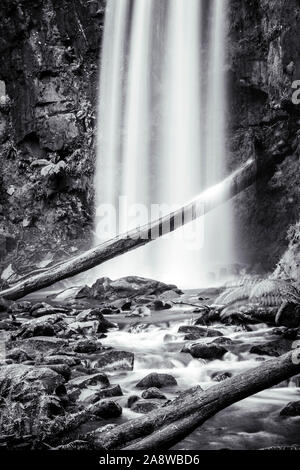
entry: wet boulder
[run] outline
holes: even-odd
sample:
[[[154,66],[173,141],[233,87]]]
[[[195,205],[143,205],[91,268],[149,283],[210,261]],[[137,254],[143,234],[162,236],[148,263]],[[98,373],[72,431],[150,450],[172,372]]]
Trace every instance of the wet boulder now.
[[[31,302],[26,301],[22,301],[20,302],[15,302],[10,305],[8,309],[8,312],[14,314],[29,313],[32,307],[32,306]]]
[[[117,403],[113,401],[98,401],[89,408],[90,412],[98,417],[103,419],[107,419],[116,418],[122,415],[122,407]]]
[[[95,373],[97,374],[86,375],[74,378],[68,382],[68,390],[75,389],[82,389],[92,385],[97,385],[100,389],[105,388],[109,386],[110,385],[109,380],[106,374],[100,373]]]
[[[167,291],[174,290],[175,292],[182,293],[176,286],[163,283],[155,280],[134,276],[128,276],[114,281],[106,277],[98,279],[92,286],[85,291],[85,295],[103,302],[113,302],[122,299],[133,299],[139,297],[144,297],[148,295],[154,295],[158,296]]]
[[[163,310],[170,309],[173,307],[172,303],[163,301],[164,300],[158,299],[153,302],[153,308],[155,311],[159,311]]]
[[[292,402],[282,409],[280,413],[280,416],[287,417],[300,417],[300,401],[296,402]]]
[[[39,413],[43,416],[44,416],[50,419],[53,419],[58,416],[62,416],[65,415],[65,410],[59,397],[51,395],[45,395],[41,397],[41,399]]]
[[[118,385],[112,385],[106,388],[102,389],[98,391],[98,395],[99,399],[114,397],[122,396],[123,394],[121,387],[117,384]]]
[[[110,315],[119,314],[121,310],[120,309],[112,305],[107,305],[109,306],[102,307],[100,311],[102,315]]]
[[[34,356],[30,356],[27,352],[20,348],[14,348],[6,352],[6,358],[9,360],[13,360],[13,362],[20,363],[32,360]]]
[[[96,308],[98,309],[89,309],[81,311],[76,317],[76,321],[87,321],[96,320],[102,323],[103,327],[106,327],[107,329],[111,328],[115,326],[115,324],[110,322],[110,321],[105,319],[102,312],[100,308]]]
[[[132,404],[131,409],[133,411],[136,413],[142,414],[146,414],[160,407],[162,403],[158,400],[151,400],[139,399],[139,400]]]
[[[104,318],[99,309],[89,309],[91,310],[86,310],[82,312],[76,316],[76,320],[69,325],[69,330],[76,332],[83,333],[93,333],[91,332],[100,333],[106,333],[108,330],[117,328],[117,325]]]
[[[116,350],[110,349],[112,350],[107,350],[102,352],[97,355],[97,359],[95,361],[95,366],[103,370],[133,370],[134,360],[134,354],[130,352],[126,351]]]
[[[163,292],[163,293],[159,295],[159,299],[157,300],[162,300],[160,301],[171,303],[169,302],[175,299],[177,299],[182,295],[182,292],[178,289],[176,287],[175,291],[174,289],[167,290]]]
[[[212,341],[212,344],[222,345],[229,346],[234,344],[234,341],[230,338],[226,337],[222,336],[224,337],[219,337]]]
[[[93,320],[89,321],[79,321],[81,322],[76,321],[69,323],[67,328],[65,332],[65,337],[68,338],[81,335],[84,336],[92,336],[97,334],[98,330],[98,321],[96,320]]]
[[[47,337],[42,336],[38,337],[34,337],[22,340],[16,341],[16,346],[19,347],[27,353],[31,357],[36,357],[40,355],[45,354],[56,353],[63,352],[68,345],[67,341],[63,339],[54,337]]]
[[[281,306],[277,313],[276,318],[276,324],[280,326],[284,326],[290,328],[296,328],[300,327],[300,305],[292,302],[286,302],[281,305]]]
[[[182,352],[187,352],[191,354],[194,358],[201,359],[213,360],[218,359],[222,359],[224,355],[229,351],[222,346],[214,344],[210,343],[212,344],[193,344],[183,349]]]
[[[81,339],[77,341],[76,341],[74,345],[72,345],[72,349],[77,353],[86,353],[84,354],[94,353],[101,350],[102,346],[100,342],[96,340],[90,339]]]
[[[67,381],[70,379],[71,375],[71,368],[66,364],[53,364],[49,363],[48,365],[47,363],[47,368],[49,368],[55,372],[63,376],[63,378]]]
[[[54,393],[57,389],[65,383],[64,377],[47,367],[37,367],[20,364],[14,364],[12,365],[4,366],[0,367],[0,396],[4,397],[8,397],[12,400],[19,401],[24,401],[28,400],[30,396],[39,393],[50,394]]]
[[[180,334],[185,334],[184,340],[195,340],[199,339],[203,337],[220,337],[224,335],[220,331],[215,329],[198,326],[196,326],[184,325],[179,327],[178,332]]]
[[[48,315],[29,321],[22,325],[17,332],[13,334],[13,339],[24,339],[32,337],[43,336],[54,336],[66,328],[66,324],[64,320],[64,316],[60,314],[56,314],[52,315]]]
[[[267,355],[265,356],[278,357],[284,354],[285,354],[291,350],[293,345],[293,341],[283,338],[274,341],[270,341],[264,344],[254,346],[250,349],[250,353],[252,354],[256,354],[262,356]]]
[[[136,395],[132,395],[128,397],[127,403],[127,407],[130,408],[131,408],[134,403],[139,400],[140,400],[140,397]]]
[[[106,388],[101,388],[89,387],[89,386],[81,390],[81,392],[75,391],[73,390],[71,393],[71,398],[76,400],[84,404],[93,404],[100,400],[106,399],[108,398],[119,397],[123,395],[122,389],[121,389],[120,385],[111,385]]]
[[[48,315],[66,314],[70,313],[70,309],[62,307],[53,307],[49,304],[41,303],[42,304],[37,304],[31,307],[30,310],[30,315],[35,318],[39,318]]]
[[[4,298],[0,297],[0,312],[6,312],[8,309],[10,304],[9,301],[5,300]]]
[[[49,355],[42,358],[42,363],[46,365],[49,364],[55,365],[58,364],[58,365],[63,364],[68,366],[69,367],[73,367],[79,365],[81,362],[80,358],[76,357],[76,355],[66,354],[52,354],[54,355]]]
[[[142,396],[143,399],[166,399],[166,397],[159,389],[155,387],[151,387],[144,391],[141,396]]]
[[[154,387],[159,389],[160,388],[172,386],[176,386],[177,382],[175,378],[171,375],[167,374],[155,373],[151,373],[145,377],[137,383],[136,387],[138,388],[147,389],[152,388]]]
[[[216,382],[221,382],[228,379],[232,377],[232,373],[228,372],[223,372],[219,373],[213,373],[211,377],[212,380]]]
[[[151,316],[151,311],[148,307],[144,306],[138,306],[131,311],[131,312],[126,315],[126,317],[139,317],[143,318],[144,317]]]

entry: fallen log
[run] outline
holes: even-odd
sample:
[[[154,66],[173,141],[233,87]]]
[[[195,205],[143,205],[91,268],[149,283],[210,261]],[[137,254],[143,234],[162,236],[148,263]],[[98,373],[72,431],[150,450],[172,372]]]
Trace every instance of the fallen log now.
[[[161,218],[143,226],[122,234],[64,262],[62,262],[26,277],[11,287],[1,292],[0,297],[11,300],[15,300],[67,278],[77,275],[114,258],[146,244],[176,230],[200,217],[229,200],[274,169],[277,163],[285,157],[281,154],[276,153],[269,157],[262,158],[259,165],[256,159],[248,160],[243,166],[217,185],[205,191],[192,201],[184,205],[177,210]]]
[[[239,374],[232,378],[215,385],[204,391],[194,388],[189,392],[185,392],[172,402],[140,418],[131,420],[108,431],[95,433],[94,449],[99,451],[120,449],[127,450],[160,450],[167,449],[174,445],[188,435],[208,419],[225,408],[248,397],[278,384],[300,373],[300,348],[275,359],[269,360],[255,368]]]

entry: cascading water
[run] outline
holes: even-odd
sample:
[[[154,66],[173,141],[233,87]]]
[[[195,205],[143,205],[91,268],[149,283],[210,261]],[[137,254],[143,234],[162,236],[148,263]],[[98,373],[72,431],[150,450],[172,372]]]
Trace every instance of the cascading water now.
[[[105,26],[100,83],[97,165],[95,181],[97,214],[95,244],[118,233],[143,223],[190,199],[207,187],[222,179],[226,168],[224,115],[226,104],[224,79],[225,31],[226,8],[224,0],[121,0],[108,0]],[[222,209],[206,217],[204,221],[194,222],[172,234],[106,264],[96,273],[114,278],[129,275],[138,275],[175,283],[183,287],[194,287],[207,283],[207,273],[214,269],[214,265],[232,263],[231,239],[232,223],[228,209]],[[206,42],[204,31],[207,22],[210,31]],[[160,208],[151,212],[149,207],[159,203]],[[203,65],[203,58],[206,54],[208,66]],[[115,210],[119,219],[115,222]]]

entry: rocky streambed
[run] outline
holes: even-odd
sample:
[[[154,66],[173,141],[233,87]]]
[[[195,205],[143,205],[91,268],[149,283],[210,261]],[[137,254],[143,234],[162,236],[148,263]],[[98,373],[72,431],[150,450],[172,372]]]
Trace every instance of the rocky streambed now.
[[[71,448],[92,448],[94,439],[102,430],[154,410],[192,386],[199,386],[205,389],[238,373],[256,366],[271,357],[276,357],[294,348],[300,338],[300,323],[297,309],[278,316],[278,308],[249,303],[234,308],[225,314],[222,306],[214,303],[221,289],[200,290],[181,292],[177,287],[146,279],[130,277],[114,281],[104,278],[100,279],[91,287],[70,288],[58,294],[41,293],[38,297],[12,303],[1,302],[0,431],[0,449],[23,449],[64,448],[71,443]],[[234,405],[215,416],[175,447],[179,449],[259,449],[274,446],[300,446],[300,375],[280,385]]]

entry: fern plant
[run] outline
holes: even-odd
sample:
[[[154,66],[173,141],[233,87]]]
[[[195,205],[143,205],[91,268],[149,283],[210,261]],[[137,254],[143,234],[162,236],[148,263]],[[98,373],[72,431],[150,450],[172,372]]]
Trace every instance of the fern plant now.
[[[278,279],[274,279],[270,277],[265,279],[255,277],[253,278],[246,278],[241,286],[225,290],[216,300],[216,304],[220,304],[226,306],[233,306],[242,301],[245,303],[259,304],[266,307],[279,307],[284,302],[289,302],[300,303],[300,293],[296,286],[289,280]]]

